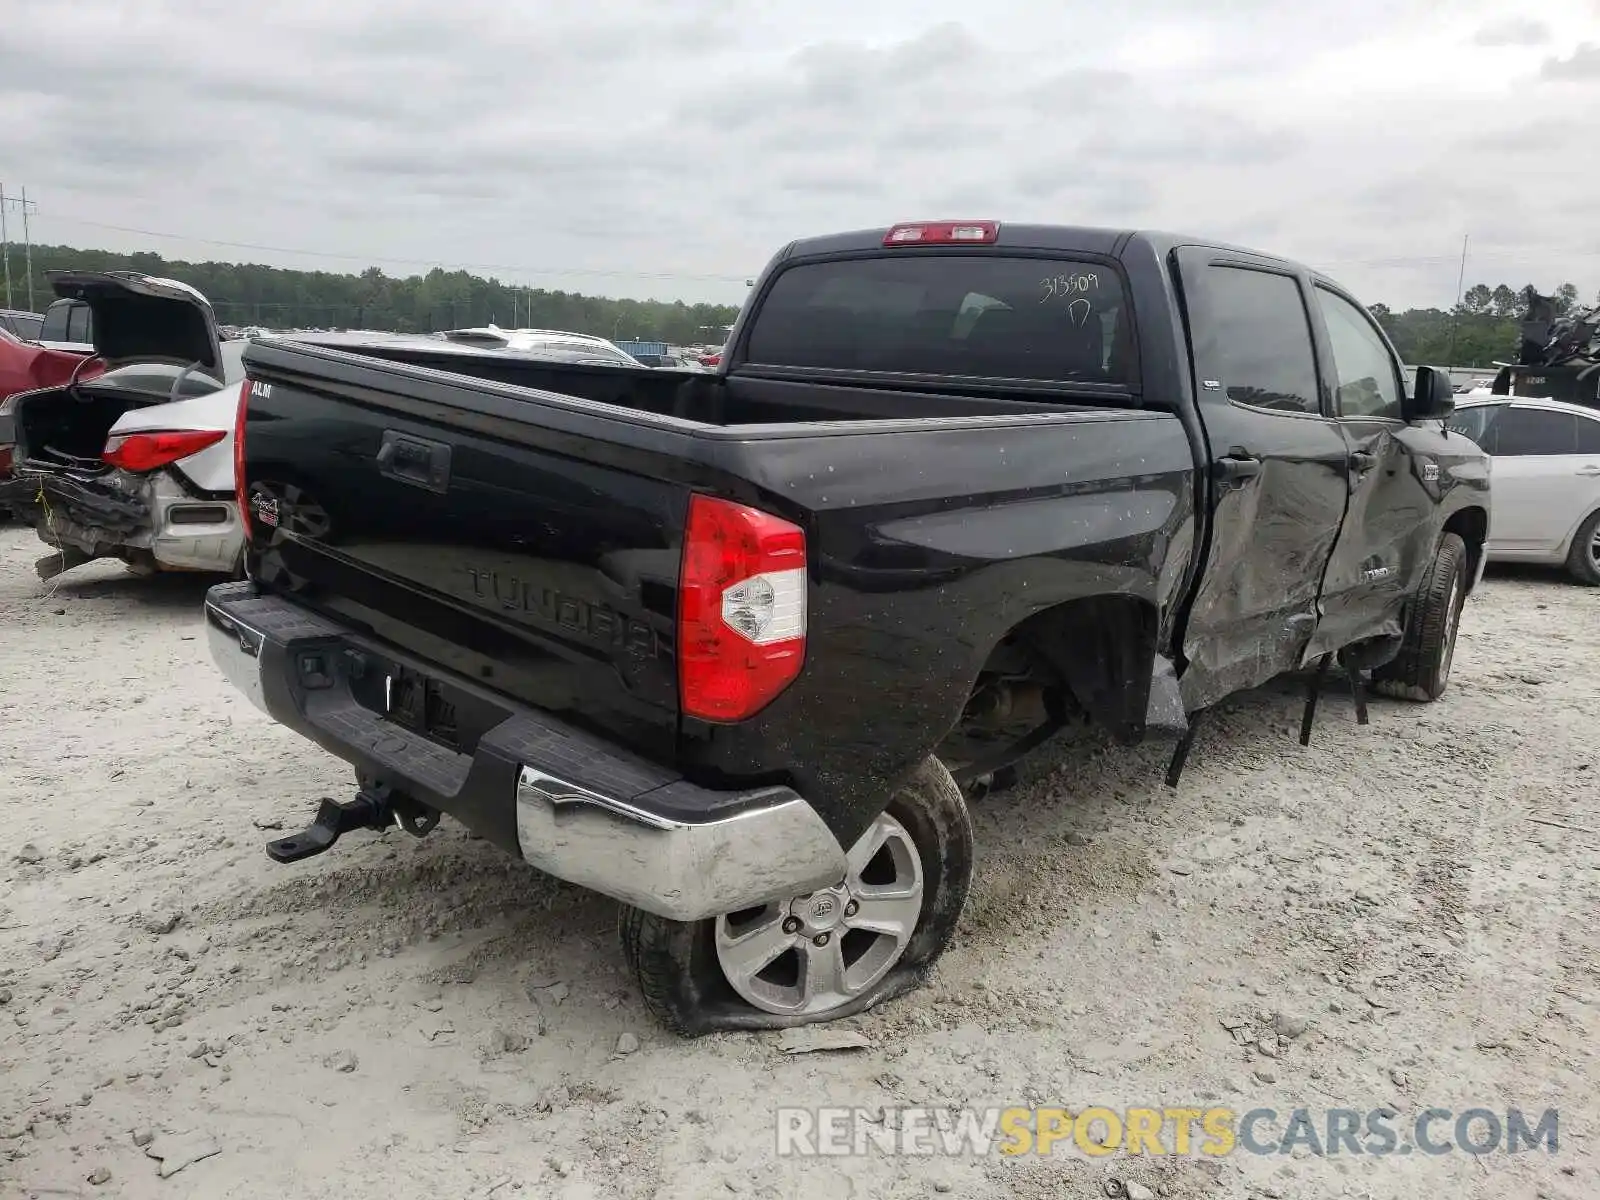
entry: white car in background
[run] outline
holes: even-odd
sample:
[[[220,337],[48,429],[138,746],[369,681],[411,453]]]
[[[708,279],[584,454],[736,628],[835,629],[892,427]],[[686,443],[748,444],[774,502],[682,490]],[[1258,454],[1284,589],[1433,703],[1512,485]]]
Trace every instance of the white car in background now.
[[[1560,565],[1581,582],[1600,587],[1600,410],[1549,399],[1505,396],[1476,391],[1460,397],[1445,427],[1472,439],[1491,456],[1493,499],[1487,548],[1488,560]]]
[[[643,365],[609,340],[596,336],[565,331],[527,328],[504,329],[492,324],[484,327],[442,331],[438,336],[453,344],[482,349],[532,354],[541,358],[553,352],[563,358],[585,352],[597,362],[637,366]]]
[[[684,354],[670,352],[663,354],[653,354],[645,353],[632,355],[640,364],[652,368],[692,373],[706,373],[707,369],[695,358],[691,358]]]

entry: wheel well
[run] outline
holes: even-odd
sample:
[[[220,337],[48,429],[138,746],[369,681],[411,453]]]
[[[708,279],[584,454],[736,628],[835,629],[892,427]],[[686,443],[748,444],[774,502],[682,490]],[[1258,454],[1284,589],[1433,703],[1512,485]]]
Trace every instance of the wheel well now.
[[[1586,524],[1600,514],[1600,506],[1585,511],[1582,517],[1572,528],[1572,536],[1568,539],[1564,548],[1566,553],[1570,554],[1573,545],[1578,537],[1582,532]]]
[[[1104,595],[1070,600],[1034,615],[1008,631],[993,648],[973,688],[976,697],[994,680],[1025,680],[1041,685],[1059,717],[1094,720],[1118,737],[1134,736],[1142,729],[1147,710],[1158,623],[1155,607],[1144,600],[1124,595]]]
[[[1478,577],[1478,570],[1485,548],[1488,524],[1488,510],[1478,507],[1467,507],[1454,513],[1445,521],[1443,533],[1454,533],[1462,538],[1468,553],[1468,584],[1469,590]]]

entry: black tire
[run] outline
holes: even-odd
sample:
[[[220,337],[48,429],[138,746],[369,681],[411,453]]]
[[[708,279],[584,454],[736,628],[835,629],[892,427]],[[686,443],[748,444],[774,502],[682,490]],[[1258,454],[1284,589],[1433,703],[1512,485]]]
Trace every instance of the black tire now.
[[[1590,586],[1600,586],[1600,510],[1583,522],[1574,538],[1568,557],[1567,568],[1570,574],[1581,583]]]
[[[875,985],[847,1003],[818,1015],[782,1015],[761,1011],[736,994],[721,971],[715,944],[715,918],[684,924],[624,905],[619,915],[619,937],[629,970],[636,978],[647,1007],[661,1024],[691,1038],[715,1031],[787,1028],[853,1016],[919,985],[950,942],[969,891],[974,855],[972,823],[961,791],[941,762],[931,756],[918,766],[896,790],[885,810],[906,828],[921,860],[924,892],[917,925],[902,956]]]
[[[1374,671],[1373,684],[1376,691],[1388,696],[1420,702],[1437,701],[1447,690],[1467,580],[1467,551],[1464,541],[1454,533],[1443,535],[1432,563],[1410,607],[1407,626],[1400,651],[1392,661]]]

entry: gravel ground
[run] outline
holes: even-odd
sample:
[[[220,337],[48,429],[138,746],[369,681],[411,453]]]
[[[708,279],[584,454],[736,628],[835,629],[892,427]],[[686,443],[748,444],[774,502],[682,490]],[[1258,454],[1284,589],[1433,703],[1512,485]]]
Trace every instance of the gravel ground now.
[[[1493,574],[1467,610],[1451,693],[1434,707],[1376,701],[1365,729],[1335,688],[1309,750],[1297,746],[1298,690],[1285,684],[1235,699],[1205,727],[1178,793],[1160,786],[1162,749],[1059,748],[1017,789],[978,806],[980,872],[957,942],[926,989],[847,1024],[872,1040],[869,1050],[787,1056],[767,1033],[679,1040],[652,1026],[623,971],[609,902],[544,879],[448,823],[428,839],[354,834],[324,858],[275,868],[260,844],[308,819],[319,796],[348,794],[348,770],[256,713],[209,667],[196,608],[205,582],[88,567],[46,586],[33,577],[34,535],[0,528],[0,794],[10,826],[0,883],[0,1194],[232,1197],[763,1197],[1104,1197],[1110,1178],[1168,1197],[1592,1197],[1600,1193],[1595,1051],[1600,1042],[1599,594],[1539,573]],[[1476,1156],[1245,1155],[1214,1161],[1115,1157],[775,1157],[774,1105],[963,1105],[1346,1107],[1560,1110],[1560,1151]],[[218,1150],[165,1179],[139,1144],[150,1135],[176,1165],[198,1150]]]

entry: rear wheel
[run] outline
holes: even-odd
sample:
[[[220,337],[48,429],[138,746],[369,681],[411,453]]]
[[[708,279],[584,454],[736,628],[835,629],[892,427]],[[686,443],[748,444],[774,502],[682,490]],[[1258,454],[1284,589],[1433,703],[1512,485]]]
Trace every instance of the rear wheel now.
[[[1373,673],[1374,688],[1382,694],[1426,703],[1440,698],[1447,689],[1466,589],[1467,557],[1465,542],[1457,535],[1449,532],[1442,537],[1434,559],[1412,604],[1402,646],[1396,658]]]
[[[720,1029],[785,1027],[823,1022],[859,1013],[918,984],[949,943],[969,889],[973,856],[972,826],[961,792],[943,765],[931,757],[915,770],[847,854],[847,875],[832,887],[699,922],[680,923],[624,906],[618,926],[624,952],[653,1016],[678,1032],[694,1035]]]
[[[1600,511],[1596,511],[1580,526],[1569,552],[1567,569],[1578,581],[1591,586],[1600,586]]]

